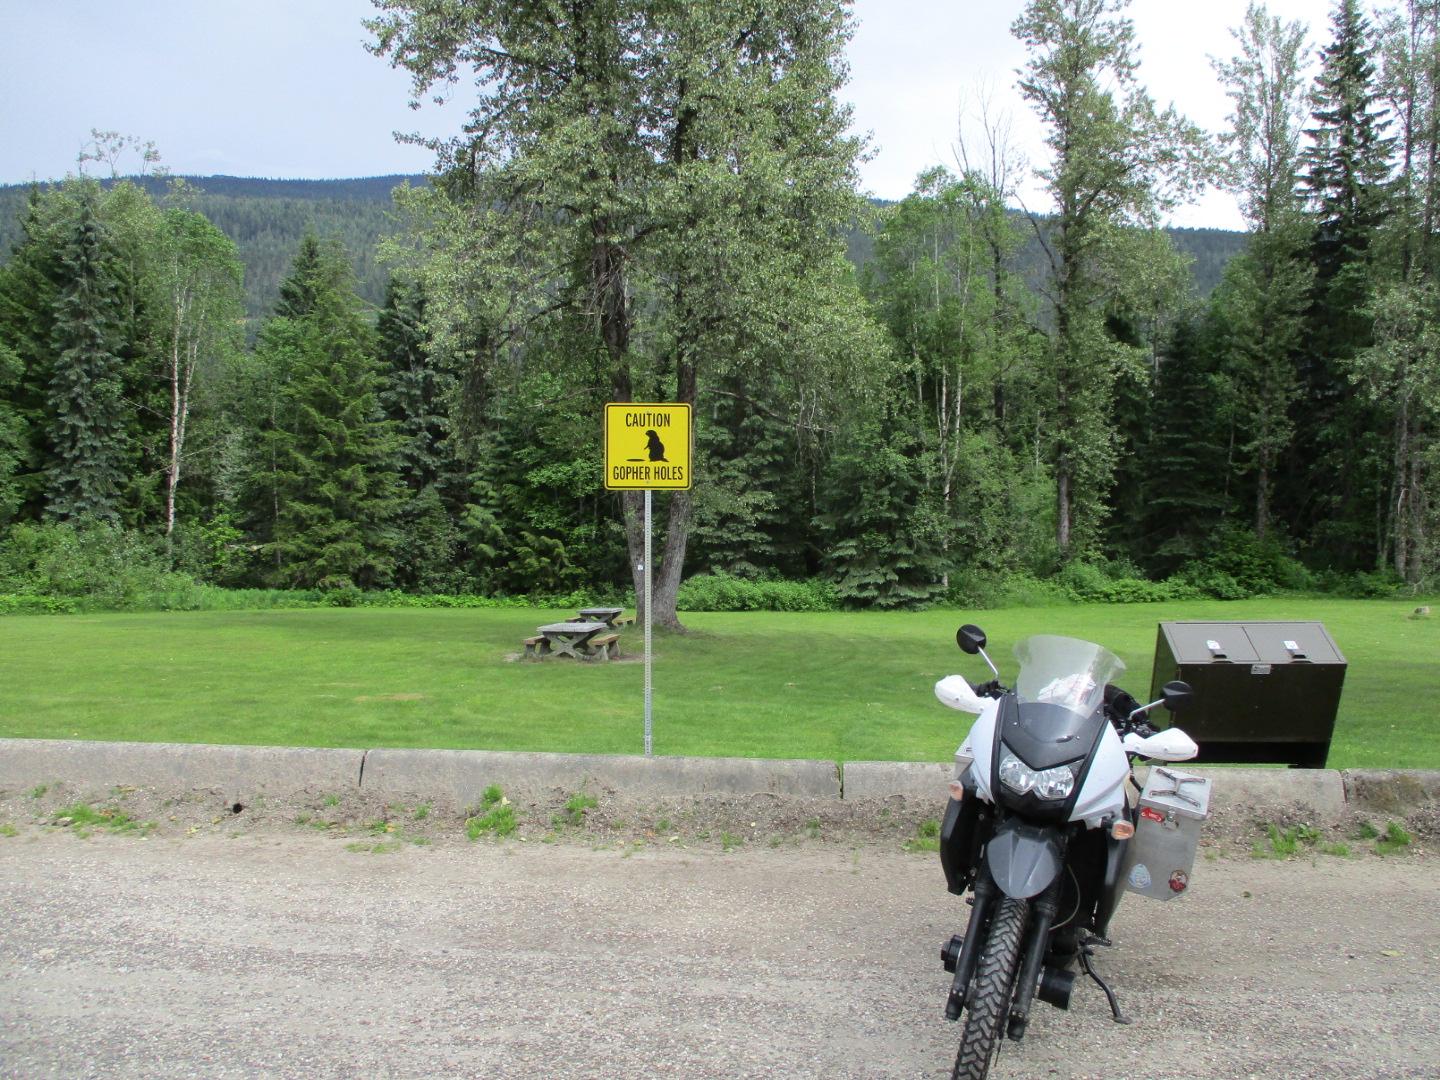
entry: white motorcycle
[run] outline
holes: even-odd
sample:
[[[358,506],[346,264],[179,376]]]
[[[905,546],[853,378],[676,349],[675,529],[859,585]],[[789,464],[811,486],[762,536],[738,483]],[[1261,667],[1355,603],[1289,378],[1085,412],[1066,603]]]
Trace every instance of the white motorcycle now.
[[[1179,894],[1188,884],[1185,835],[1188,803],[1204,818],[1209,781],[1156,767],[1140,801],[1128,798],[1132,756],[1167,762],[1195,757],[1197,745],[1176,727],[1158,732],[1146,715],[1157,704],[1176,711],[1191,702],[1191,689],[1179,680],[1165,685],[1161,698],[1142,706],[1109,682],[1126,667],[1111,651],[1078,639],[1043,634],[1021,640],[1013,650],[1021,668],[1013,690],[999,685],[999,673],[984,651],[985,634],[970,624],[956,634],[961,650],[984,658],[996,680],[978,687],[957,674],[938,681],[934,692],[944,704],[979,715],[956,755],[957,767],[941,832],[941,860],[950,893],[974,892],[967,930],[943,946],[942,962],[953,975],[945,1016],[964,1023],[953,1080],[985,1080],[1003,1037],[1022,1039],[1036,999],[1067,1009],[1078,967],[1104,990],[1115,1020],[1125,1024],[1116,996],[1092,966],[1093,946],[1110,946],[1106,930],[1125,888],[1154,895],[1157,887]],[[1155,841],[1178,851],[1136,859],[1135,829],[1156,824]]]

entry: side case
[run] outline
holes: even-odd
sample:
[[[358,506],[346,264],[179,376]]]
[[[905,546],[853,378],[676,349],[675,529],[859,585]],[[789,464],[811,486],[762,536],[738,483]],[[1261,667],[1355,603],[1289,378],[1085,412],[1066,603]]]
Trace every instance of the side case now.
[[[1136,833],[1129,843],[1126,859],[1126,889],[1159,900],[1169,900],[1183,894],[1188,888],[1198,847],[1201,826],[1209,815],[1211,780],[1164,766],[1152,766],[1137,807]]]

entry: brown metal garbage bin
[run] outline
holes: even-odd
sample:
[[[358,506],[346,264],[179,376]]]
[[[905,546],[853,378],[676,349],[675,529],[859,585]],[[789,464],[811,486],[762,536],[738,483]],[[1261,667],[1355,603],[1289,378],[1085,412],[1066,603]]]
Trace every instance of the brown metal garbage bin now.
[[[1172,679],[1184,679],[1195,691],[1194,703],[1178,722],[1201,748],[1195,763],[1286,763],[1293,767],[1324,768],[1327,758],[1347,663],[1321,622],[1198,622],[1160,622],[1152,679],[1151,700],[1160,697],[1160,687]]]

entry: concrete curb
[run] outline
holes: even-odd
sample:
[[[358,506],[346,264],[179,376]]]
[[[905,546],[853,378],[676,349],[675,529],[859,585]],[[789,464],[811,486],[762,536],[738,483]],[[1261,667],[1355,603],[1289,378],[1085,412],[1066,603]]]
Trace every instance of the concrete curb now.
[[[307,748],[259,746],[0,739],[0,787],[31,787],[60,781],[97,792],[124,785],[179,790],[213,790],[229,801],[245,802],[259,795],[287,796],[303,792],[340,792],[358,789],[365,751],[357,749]]]
[[[1337,818],[1346,811],[1345,787],[1341,772],[1336,770],[1319,770],[1187,767],[1187,763],[1179,762],[1174,767],[1185,772],[1212,779],[1211,808],[1217,810],[1240,806],[1275,806],[1296,804],[1311,810],[1325,819]]]
[[[910,799],[933,801],[943,804],[949,797],[947,786],[954,773],[953,762],[905,762],[859,761],[843,763],[843,798],[847,800],[863,798],[888,798],[900,796]]]
[[[1346,802],[1356,809],[1383,812],[1401,812],[1414,806],[1440,802],[1440,770],[1391,770],[1364,769],[1344,771],[1343,776]]]
[[[61,781],[99,793],[120,786],[213,791],[229,801],[246,801],[260,795],[335,794],[356,791],[397,796],[448,796],[461,805],[474,805],[488,785],[578,791],[587,785],[652,796],[767,793],[775,796],[825,799],[902,798],[943,803],[953,766],[947,762],[836,762],[799,759],[698,758],[403,749],[348,749],[11,739],[0,739],[0,788],[13,790]],[[1214,779],[1212,807],[1302,806],[1328,819],[1350,810],[1393,814],[1440,802],[1440,770],[1316,770],[1188,767],[1180,762],[1176,767]]]
[[[374,749],[366,755],[361,786],[367,792],[398,796],[444,793],[462,805],[477,804],[484,789],[492,783],[521,788],[558,788],[572,792],[597,785],[645,795],[678,796],[713,793],[742,794],[768,793],[780,796],[839,799],[840,774],[834,762],[805,760],[582,755],[484,751]]]

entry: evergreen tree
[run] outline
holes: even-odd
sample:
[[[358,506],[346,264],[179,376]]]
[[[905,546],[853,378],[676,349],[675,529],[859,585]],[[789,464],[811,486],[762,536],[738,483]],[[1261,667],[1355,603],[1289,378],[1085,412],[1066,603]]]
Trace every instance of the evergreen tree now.
[[[1235,451],[1224,406],[1232,399],[1220,371],[1215,343],[1206,339],[1215,319],[1194,319],[1180,323],[1164,350],[1154,382],[1154,394],[1143,452],[1144,479],[1137,489],[1139,506],[1127,522],[1132,530],[1130,552],[1146,570],[1164,577],[1176,572],[1187,561],[1206,558],[1208,537],[1234,513],[1239,503],[1235,485]]]
[[[0,339],[0,529],[8,526],[15,517],[23,498],[20,476],[26,449],[26,434],[24,420],[10,397],[12,389],[18,386],[23,372],[23,365],[12,350]]]
[[[1303,185],[1317,217],[1310,253],[1316,269],[1316,310],[1311,345],[1326,347],[1323,355],[1331,360],[1342,358],[1364,343],[1368,332],[1364,309],[1366,270],[1370,262],[1372,241],[1392,209],[1391,156],[1396,141],[1385,134],[1392,123],[1380,98],[1370,25],[1357,0],[1337,0],[1332,19],[1334,38],[1321,52],[1322,65],[1312,94],[1314,127],[1306,130],[1312,142],[1303,153]]]
[[[1382,534],[1377,514],[1383,513],[1384,440],[1377,412],[1354,392],[1348,365],[1373,342],[1372,273],[1375,263],[1374,239],[1392,209],[1390,120],[1379,98],[1370,25],[1357,0],[1337,0],[1332,18],[1333,40],[1325,47],[1312,98],[1315,127],[1307,130],[1312,142],[1303,155],[1303,184],[1318,222],[1308,249],[1315,273],[1299,369],[1301,402],[1288,495],[1291,516],[1322,555],[1348,568],[1371,568],[1380,556],[1377,542]]]
[[[48,389],[50,459],[46,469],[46,516],[62,520],[87,518],[117,521],[119,495],[125,480],[125,421],[119,355],[119,293],[104,228],[97,214],[97,194],[88,190],[81,198],[60,255],[60,281],[53,326],[54,370]]]
[[[376,361],[374,335],[359,311],[351,273],[339,244],[323,244],[311,237],[302,246],[290,279],[282,289],[281,311],[265,327],[259,349],[276,382],[272,422],[265,434],[269,469],[259,474],[274,511],[269,549],[279,581],[303,587],[369,587],[389,581],[395,537],[389,523],[399,506],[400,488],[392,464],[397,445],[392,423],[381,418],[378,395],[382,380]]]
[[[393,463],[406,494],[395,521],[397,536],[395,581],[400,587],[439,592],[463,592],[469,583],[461,565],[466,561],[461,523],[468,492],[468,480],[450,410],[458,404],[458,378],[442,364],[442,355],[432,351],[425,326],[425,300],[422,282],[392,276],[376,324],[380,366],[385,382],[379,398],[385,418],[394,424],[399,448]]]
[[[809,576],[820,569],[808,524],[814,513],[814,483],[819,454],[814,434],[800,431],[783,415],[786,407],[780,381],[773,372],[734,373],[708,389],[707,399],[696,417],[696,453],[700,463],[690,563],[698,570],[719,571],[746,578],[775,574],[796,579]]]
[[[825,556],[825,567],[835,580],[837,595],[849,602],[886,609],[918,606],[942,594],[945,565],[942,544],[945,521],[938,504],[926,491],[914,462],[920,451],[910,433],[899,429],[888,436],[872,421],[848,433],[829,464],[826,489],[822,496],[823,511],[813,522]]]
[[[0,353],[6,357],[3,387],[3,400],[17,428],[17,442],[10,474],[15,499],[14,514],[24,520],[38,519],[44,511],[45,465],[48,454],[48,386],[54,372],[53,333],[61,275],[59,255],[65,222],[74,208],[32,186],[20,220],[20,236],[4,265],[0,263]]]

